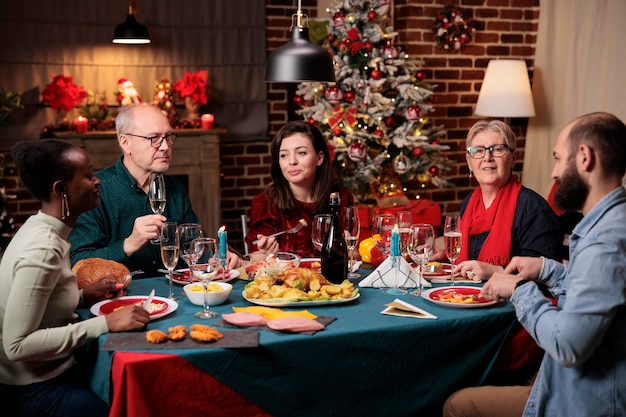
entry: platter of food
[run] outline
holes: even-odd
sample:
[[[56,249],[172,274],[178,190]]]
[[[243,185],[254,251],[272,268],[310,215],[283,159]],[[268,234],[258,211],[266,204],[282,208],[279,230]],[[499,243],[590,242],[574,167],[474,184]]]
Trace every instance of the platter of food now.
[[[360,297],[360,294],[357,289],[353,296],[346,298],[326,298],[314,299],[305,297],[299,298],[282,298],[260,299],[247,298],[244,290],[243,296],[246,301],[258,305],[272,307],[306,307],[323,306],[335,304],[340,304],[352,302]]]
[[[90,308],[90,312],[96,316],[106,315],[128,305],[134,304],[142,307],[148,297],[149,296],[124,296],[113,299],[101,301],[95,304]],[[148,307],[148,310],[151,320],[154,320],[168,315],[174,312],[178,307],[178,303],[175,301],[168,298],[155,296]]]
[[[191,271],[188,268],[184,269],[180,269],[175,271],[178,272],[173,275],[172,282],[180,285],[184,285],[188,284],[192,282],[200,282],[197,278],[191,276]],[[231,281],[236,278],[239,277],[240,273],[238,270],[230,270],[225,273],[224,279],[220,270],[215,276],[212,280],[212,282],[227,282]]]
[[[481,287],[459,286],[449,286],[447,287],[443,287],[433,288],[425,291],[421,294],[423,298],[435,304],[442,306],[454,308],[480,308],[490,306],[497,302],[494,300],[489,300],[480,296]]]

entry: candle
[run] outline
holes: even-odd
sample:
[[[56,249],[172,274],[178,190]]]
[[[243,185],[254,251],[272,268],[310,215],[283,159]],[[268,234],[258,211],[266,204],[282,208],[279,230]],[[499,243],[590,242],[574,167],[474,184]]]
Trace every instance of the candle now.
[[[218,231],[219,253],[220,260],[221,259],[227,259],[227,233],[225,229],[225,226],[221,226]]]
[[[201,121],[202,129],[205,130],[209,130],[213,128],[214,120],[214,115],[212,114],[203,114],[201,117]]]
[[[400,235],[397,223],[392,230],[391,243],[391,256],[395,257],[400,256]]]
[[[75,132],[78,133],[83,133],[87,132],[88,128],[88,120],[86,117],[80,116],[74,120],[74,124]]]

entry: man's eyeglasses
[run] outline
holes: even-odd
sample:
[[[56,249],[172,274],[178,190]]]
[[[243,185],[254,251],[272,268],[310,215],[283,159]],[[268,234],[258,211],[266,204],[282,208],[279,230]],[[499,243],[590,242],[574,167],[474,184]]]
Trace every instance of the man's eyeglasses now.
[[[175,142],[177,137],[177,133],[169,133],[165,135],[160,135],[148,137],[134,134],[130,133],[125,133],[125,135],[137,137],[146,139],[150,141],[150,145],[155,148],[160,148],[164,140],[168,143],[166,144],[171,147]]]
[[[511,151],[512,149],[509,145],[505,144],[500,144],[487,147],[481,146],[475,146],[467,148],[467,152],[471,158],[478,159],[482,159],[485,155],[488,149],[492,156],[497,157],[504,156],[507,151]]]

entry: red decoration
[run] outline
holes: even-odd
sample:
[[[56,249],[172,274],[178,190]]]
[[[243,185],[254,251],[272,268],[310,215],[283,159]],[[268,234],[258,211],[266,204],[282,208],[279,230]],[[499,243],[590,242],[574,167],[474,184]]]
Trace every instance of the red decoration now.
[[[429,168],[429,172],[433,177],[438,175],[439,171],[439,168],[436,166],[434,165]]]
[[[357,123],[356,117],[357,111],[357,107],[351,107],[344,110],[341,106],[335,106],[333,115],[328,119],[328,124],[334,128],[339,125],[339,123],[343,120],[348,124],[346,125],[352,126]]]
[[[369,21],[375,21],[378,17],[378,16],[375,10],[371,9],[367,14],[367,17]]]
[[[340,102],[343,98],[343,93],[341,89],[336,85],[332,85],[327,88],[325,92],[325,98],[331,103],[336,104]]]
[[[308,121],[308,123],[314,126],[318,126],[318,122],[314,119],[313,118],[309,118]]]
[[[341,12],[336,12],[333,16],[333,22],[335,27],[339,28],[345,26],[345,14]]]
[[[372,134],[382,139],[385,135],[384,131],[380,129],[376,129]]]
[[[375,80],[380,80],[382,77],[382,73],[380,70],[376,69],[375,69],[371,71],[371,78]]]
[[[347,102],[352,103],[356,97],[355,91],[349,90],[344,93],[344,98]]]
[[[175,82],[174,89],[179,95],[181,99],[185,99],[186,97],[190,97],[193,104],[207,104],[209,97],[210,99],[209,90],[210,86],[208,82],[208,70],[200,70],[192,74],[185,70],[184,78]]]
[[[420,70],[416,72],[415,76],[418,80],[423,81],[426,77],[426,76],[425,72]]]
[[[300,95],[296,95],[293,100],[296,105],[301,106],[303,105],[304,101],[304,97]]]
[[[364,43],[366,51],[371,53],[374,48],[374,43],[370,41],[367,41]]]
[[[340,126],[338,125],[337,125],[332,128],[333,135],[338,136],[342,134],[342,130]]]
[[[366,146],[361,142],[354,142],[349,145],[348,155],[351,160],[356,162],[360,162],[364,160],[366,155]]]
[[[384,122],[386,126],[390,127],[394,125],[395,123],[395,118],[391,115],[386,118],[385,118]]]
[[[457,50],[464,44],[468,43],[471,39],[474,32],[475,32],[474,23],[470,12],[464,10],[457,6],[448,5],[437,14],[432,30],[436,41],[439,47],[449,52]]]
[[[387,41],[386,44],[383,49],[383,57],[389,59],[393,59],[397,58],[399,53],[397,48],[393,45],[391,41]]]
[[[61,110],[69,111],[80,103],[84,99],[88,97],[88,93],[82,86],[78,87],[73,81],[73,77],[61,75],[54,76],[50,75],[51,81],[42,92],[42,98],[43,102],[47,103],[55,110]]]
[[[419,146],[417,146],[413,149],[412,153],[414,157],[421,157],[425,153],[423,148]]]
[[[338,49],[341,54],[345,54],[348,52],[349,48],[347,42],[342,40],[342,41],[339,42],[337,46]]]
[[[336,35],[332,33],[328,34],[327,38],[330,43],[333,43],[336,39]]]
[[[423,111],[418,105],[414,104],[409,106],[408,105],[405,116],[407,120],[417,120],[422,116],[423,112]]]

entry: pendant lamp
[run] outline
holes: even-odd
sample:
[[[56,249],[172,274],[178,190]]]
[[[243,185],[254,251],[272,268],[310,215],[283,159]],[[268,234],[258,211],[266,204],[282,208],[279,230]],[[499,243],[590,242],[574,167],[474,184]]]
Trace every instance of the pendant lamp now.
[[[151,42],[147,28],[136,20],[134,13],[136,8],[136,4],[135,0],[129,0],[129,11],[125,22],[116,26],[112,43],[121,44],[147,44]]]
[[[292,15],[291,40],[286,44],[274,50],[267,58],[265,78],[265,82],[291,82],[295,83],[315,81],[326,82],[335,82],[334,68],[331,55],[327,50],[312,43],[309,38],[308,27],[308,17],[302,13],[300,0],[299,0],[297,13]],[[303,25],[303,19],[306,19],[306,25]],[[297,21],[294,28],[294,17]]]

